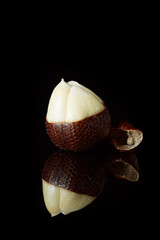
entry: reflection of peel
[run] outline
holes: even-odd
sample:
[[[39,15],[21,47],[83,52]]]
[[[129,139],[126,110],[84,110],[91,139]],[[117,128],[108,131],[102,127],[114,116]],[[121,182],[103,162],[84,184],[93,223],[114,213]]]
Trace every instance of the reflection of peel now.
[[[136,180],[137,182],[139,178],[139,174],[135,168],[128,163],[123,161],[124,160],[116,160],[112,165],[111,171],[112,173],[115,177],[124,179],[135,182]]]
[[[138,181],[139,177],[139,173],[138,162],[136,155],[136,153],[131,151],[132,152],[121,153],[113,154],[110,160],[108,165],[108,169],[115,177],[128,180],[134,182]]]

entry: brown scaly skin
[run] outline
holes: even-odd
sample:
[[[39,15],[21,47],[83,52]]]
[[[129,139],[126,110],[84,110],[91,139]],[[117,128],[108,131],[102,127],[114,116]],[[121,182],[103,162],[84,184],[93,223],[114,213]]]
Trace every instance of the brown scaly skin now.
[[[108,111],[106,107],[103,111],[97,114],[79,121],[75,122],[67,123],[68,122],[60,123],[49,123],[46,119],[46,127],[47,133],[51,140],[55,145],[61,149],[68,150],[76,152],[86,151],[92,149],[96,147],[108,136],[110,128],[110,116]]]
[[[99,153],[97,156],[97,153],[92,151],[80,153],[71,152],[69,151],[59,150],[54,152],[45,163],[42,172],[42,177],[45,181],[49,183],[79,194],[84,194],[97,197],[102,191],[104,187],[106,180],[107,176],[106,172],[105,163],[103,159],[98,159]]]

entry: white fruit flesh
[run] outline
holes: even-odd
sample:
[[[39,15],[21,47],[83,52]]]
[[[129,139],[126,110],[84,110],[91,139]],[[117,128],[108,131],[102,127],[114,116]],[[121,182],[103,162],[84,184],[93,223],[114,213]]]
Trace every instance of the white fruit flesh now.
[[[89,117],[98,113],[104,110],[105,108],[103,101],[93,92],[87,88],[78,83],[74,81],[70,81],[67,83],[62,79],[60,83],[56,86],[51,95],[48,107],[47,115],[46,117],[48,122],[72,122],[79,121],[87,117]]]
[[[59,214],[59,213],[63,213],[65,215],[70,213],[81,209],[85,207],[93,201],[96,197],[90,196],[84,194],[80,194],[69,191],[65,189],[51,184],[42,179],[43,192],[44,200],[47,210],[50,212],[51,216],[55,216]]]

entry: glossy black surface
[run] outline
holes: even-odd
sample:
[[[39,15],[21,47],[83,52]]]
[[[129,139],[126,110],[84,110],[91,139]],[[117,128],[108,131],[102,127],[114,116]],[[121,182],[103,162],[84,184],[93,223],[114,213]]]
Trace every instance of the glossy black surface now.
[[[77,234],[77,236],[84,236],[86,229],[91,235],[97,234],[100,238],[109,232],[114,235],[118,231],[122,238],[124,233],[124,228],[128,228],[129,231],[136,231],[143,223],[144,217],[146,213],[146,207],[144,203],[147,197],[146,192],[146,180],[147,176],[146,171],[148,163],[146,159],[144,150],[145,146],[145,137],[146,127],[144,119],[143,110],[144,101],[141,95],[143,89],[142,72],[138,66],[128,63],[125,67],[122,65],[115,68],[111,65],[98,65],[97,63],[83,64],[56,64],[43,61],[34,65],[33,91],[32,122],[32,161],[31,166],[32,170],[31,185],[32,189],[31,202],[32,209],[30,210],[31,220],[33,222],[32,227],[38,231],[43,228],[49,233],[62,231],[67,236]],[[140,172],[140,177],[138,181],[134,183],[123,180],[118,180],[110,176],[102,193],[94,202],[82,210],[70,214],[65,216],[61,214],[53,218],[51,218],[44,204],[41,183],[41,173],[44,163],[47,159],[57,148],[51,142],[46,133],[45,126],[45,118],[49,99],[54,87],[57,85],[62,77],[67,81],[74,80],[84,85],[92,90],[104,100],[108,107],[110,114],[121,119],[128,121],[136,127],[142,130],[144,134],[144,139],[138,148],[137,155]]]

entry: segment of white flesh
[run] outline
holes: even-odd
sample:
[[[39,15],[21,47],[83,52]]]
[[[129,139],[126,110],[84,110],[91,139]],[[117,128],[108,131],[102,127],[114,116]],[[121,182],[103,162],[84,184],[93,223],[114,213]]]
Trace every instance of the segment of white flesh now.
[[[54,122],[65,121],[66,115],[67,106],[69,91],[70,93],[70,86],[68,85],[62,80],[55,88],[52,93],[50,99],[48,107],[47,116],[47,121],[50,122]]]
[[[51,95],[50,101],[48,106],[47,117],[46,116],[48,122],[72,122],[79,121],[87,117],[89,117],[98,113],[104,110],[105,107],[102,100],[93,92],[87,88],[78,83],[74,81],[71,81],[67,83],[62,79],[60,83],[56,86]]]
[[[81,88],[77,86],[73,86],[70,91],[70,93],[68,97],[68,103],[67,107],[66,120],[67,122],[71,121],[71,122],[80,120],[98,113],[104,109],[104,106],[102,102],[96,99],[94,95],[93,95]]]
[[[60,192],[60,188],[56,188],[55,186],[48,183],[42,179],[42,183],[43,193],[44,200],[47,210],[52,214],[50,215],[54,216],[58,215],[61,211],[59,205]]]
[[[84,86],[75,81],[69,81],[68,84],[69,85],[72,87],[73,86],[77,86],[87,92],[91,94],[99,101],[103,103],[103,100],[97,95],[92,91]]]
[[[93,201],[96,197],[90,196],[84,194],[80,194],[72,192],[60,187],[52,185],[53,184],[48,183],[44,180],[42,178],[43,193],[45,204],[47,209],[51,214],[51,216],[55,216],[60,213],[66,214],[65,215],[70,213],[81,209],[85,207]]]

